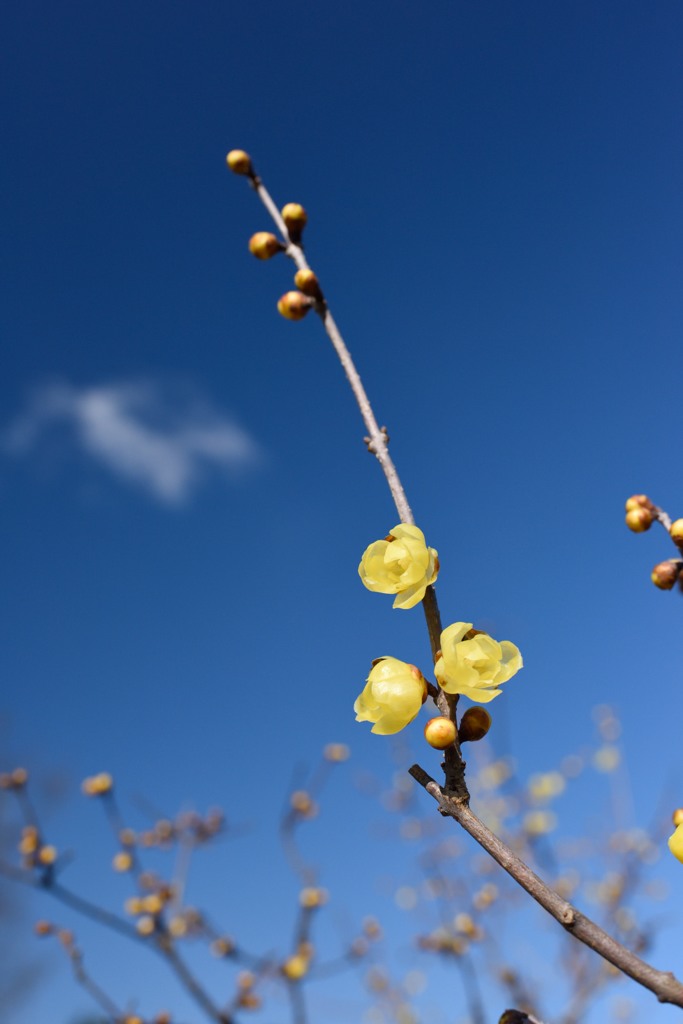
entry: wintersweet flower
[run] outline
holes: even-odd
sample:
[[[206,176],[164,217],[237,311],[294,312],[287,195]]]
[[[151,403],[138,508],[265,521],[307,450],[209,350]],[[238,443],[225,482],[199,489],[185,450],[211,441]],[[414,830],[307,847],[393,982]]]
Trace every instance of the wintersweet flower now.
[[[435,674],[442,689],[451,694],[461,694],[479,703],[487,703],[501,693],[500,685],[510,679],[523,665],[521,654],[516,646],[508,641],[498,642],[484,632],[472,630],[472,624],[459,622],[449,626],[440,636],[441,652],[435,664]]]
[[[671,852],[679,861],[683,863],[683,823],[678,825],[676,829],[668,841],[668,845]]]
[[[426,588],[436,580],[439,568],[437,551],[426,546],[424,535],[419,528],[411,524],[399,524],[391,530],[387,538],[374,542],[365,550],[358,570],[363,584],[371,591],[388,594],[397,594],[392,607],[410,609],[424,599]]]
[[[382,657],[374,663],[363,691],[354,703],[357,721],[369,721],[374,723],[371,732],[382,735],[390,735],[398,732],[411,722],[417,715],[427,695],[426,683],[419,669],[414,665],[405,663],[393,657]]]

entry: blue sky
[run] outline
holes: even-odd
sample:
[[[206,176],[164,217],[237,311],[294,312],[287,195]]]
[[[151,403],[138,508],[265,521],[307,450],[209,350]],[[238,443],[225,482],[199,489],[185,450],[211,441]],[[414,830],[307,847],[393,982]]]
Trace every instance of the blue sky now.
[[[278,202],[301,201],[309,212],[306,248],[371,394],[419,523],[442,558],[438,594],[445,622],[470,619],[519,644],[527,666],[495,705],[492,743],[516,758],[522,773],[548,769],[585,742],[596,703],[618,708],[630,767],[633,826],[667,813],[683,786],[680,734],[681,600],[650,585],[649,570],[674,552],[661,529],[637,538],[623,527],[624,498],[644,490],[676,517],[683,514],[683,489],[678,471],[682,211],[680,4],[493,2],[286,4],[26,4],[2,15],[2,263],[0,447],[3,758],[69,784],[48,819],[58,845],[83,851],[69,873],[93,890],[109,881],[107,837],[77,793],[80,778],[107,767],[127,800],[140,793],[162,808],[219,803],[253,831],[222,852],[238,885],[230,909],[263,949],[287,934],[296,887],[281,864],[274,821],[295,762],[313,763],[325,741],[346,741],[354,756],[334,781],[333,808],[312,841],[341,915],[396,914],[379,880],[391,853],[370,839],[375,812],[353,788],[356,775],[392,776],[391,745],[354,722],[351,707],[374,657],[387,653],[428,667],[429,651],[421,616],[364,591],[355,572],[362,550],[397,522],[386,487],[362,443],[364,428],[318,322],[286,323],[274,309],[292,274],[282,258],[260,265],[245,249],[250,233],[270,227],[251,190],[224,169],[227,149],[247,148]],[[18,1024],[46,1016],[66,1023],[88,1003],[58,962],[14,1018]],[[116,980],[154,1013],[161,981],[120,952]],[[666,919],[683,927],[681,868],[665,858],[652,870],[671,886]],[[589,792],[568,801],[563,825],[574,832],[596,816]],[[658,963],[673,967],[681,942],[672,923],[662,936]],[[438,771],[416,723],[409,735],[417,757]],[[267,907],[251,914],[263,872],[271,881]],[[674,1012],[645,1002],[646,1020],[669,1020]],[[225,877],[219,856],[203,876],[207,887]]]

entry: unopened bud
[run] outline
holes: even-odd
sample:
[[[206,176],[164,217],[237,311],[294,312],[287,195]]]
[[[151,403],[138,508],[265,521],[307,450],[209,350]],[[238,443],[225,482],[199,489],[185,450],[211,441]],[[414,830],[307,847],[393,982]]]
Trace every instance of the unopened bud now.
[[[683,545],[683,518],[674,521],[671,526],[670,530],[670,534],[674,542],[679,546]]]
[[[339,743],[329,743],[324,749],[324,756],[326,760],[334,762],[342,762],[347,760],[350,755],[350,751],[347,745]]]
[[[54,864],[57,858],[57,849],[51,845],[46,845],[41,847],[38,853],[38,859],[41,865],[48,866]]]
[[[311,299],[298,291],[291,291],[284,294],[278,302],[277,307],[281,315],[287,319],[295,321],[301,320],[305,317],[312,305]]]
[[[259,259],[264,260],[270,259],[285,248],[273,233],[267,232],[257,232],[249,239],[249,251]]]
[[[294,982],[299,981],[307,974],[309,967],[309,959],[304,955],[297,954],[288,958],[281,966],[281,972],[286,979]]]
[[[426,725],[424,729],[424,736],[429,745],[438,750],[443,750],[449,746],[455,741],[456,735],[456,728],[454,724],[450,719],[443,717],[434,717]]]
[[[486,736],[490,728],[492,721],[491,716],[487,710],[479,706],[475,706],[468,709],[463,715],[458,730],[460,743],[478,741]]]
[[[673,813],[672,817],[672,821],[675,827],[677,827],[683,823],[683,807],[676,809]]]
[[[654,505],[646,495],[642,494],[638,494],[630,497],[625,504],[625,508],[627,512],[639,507],[644,507],[652,510],[654,509]]]
[[[647,531],[654,521],[654,516],[650,509],[641,506],[628,510],[625,517],[626,524],[630,530],[637,533]]]
[[[291,239],[295,244],[300,241],[303,230],[307,222],[307,215],[305,209],[299,203],[288,203],[282,209],[281,214]]]
[[[37,936],[44,937],[52,934],[54,930],[54,926],[48,921],[41,919],[34,924],[34,932]]]
[[[676,560],[668,560],[658,564],[653,570],[651,574],[651,580],[659,589],[670,590],[674,587],[681,571],[681,563]]]
[[[230,170],[237,174],[248,175],[252,173],[251,157],[244,150],[231,150],[226,157],[226,163]]]
[[[294,281],[298,289],[306,295],[322,300],[322,292],[319,281],[316,274],[311,269],[307,269],[297,271]]]
[[[126,872],[130,870],[133,864],[133,859],[131,855],[128,851],[119,851],[113,858],[112,865],[114,870],[118,872]]]

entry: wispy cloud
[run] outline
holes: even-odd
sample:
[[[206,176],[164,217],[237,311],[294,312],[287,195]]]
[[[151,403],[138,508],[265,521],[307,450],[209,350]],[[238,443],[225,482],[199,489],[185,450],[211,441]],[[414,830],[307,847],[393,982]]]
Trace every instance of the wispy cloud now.
[[[124,382],[112,384],[79,388],[66,383],[52,384],[36,391],[21,414],[0,437],[3,451],[16,457],[29,455],[55,427],[67,425],[73,444],[120,479],[143,489],[163,503],[178,504],[186,500],[200,481],[212,471],[235,472],[259,461],[259,446],[244,430],[196,395],[181,391],[178,395],[152,383]]]

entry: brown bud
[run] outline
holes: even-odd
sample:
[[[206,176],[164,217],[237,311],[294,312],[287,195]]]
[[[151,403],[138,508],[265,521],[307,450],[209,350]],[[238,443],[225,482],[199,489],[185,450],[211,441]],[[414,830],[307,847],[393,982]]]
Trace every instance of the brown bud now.
[[[237,174],[248,175],[252,174],[252,168],[251,159],[245,151],[241,150],[231,150],[226,157],[226,163],[230,170]]]
[[[455,725],[449,718],[443,717],[436,717],[429,720],[424,728],[424,736],[429,745],[438,750],[444,750],[454,742],[457,735]]]
[[[312,305],[311,299],[298,291],[291,291],[284,294],[278,302],[277,307],[281,315],[287,319],[295,321],[301,320],[305,317]]]
[[[683,518],[674,521],[671,526],[670,530],[670,534],[674,542],[679,546],[683,545]]]
[[[284,247],[274,234],[267,232],[257,232],[249,239],[249,251],[256,257],[262,260],[266,260],[271,258],[284,249]]]
[[[34,933],[38,936],[43,937],[52,934],[54,930],[54,926],[48,921],[41,919],[34,924]]]
[[[464,714],[461,720],[458,730],[460,743],[467,742],[474,742],[480,740],[485,737],[489,730],[492,722],[491,716],[487,710],[480,706],[475,706],[468,709]]]
[[[647,496],[643,494],[638,494],[630,497],[625,504],[625,508],[627,512],[640,507],[644,507],[653,510],[654,506],[653,504]]]
[[[281,214],[291,239],[294,243],[298,243],[301,238],[303,230],[307,222],[307,215],[305,209],[299,203],[288,203],[282,209]]]
[[[665,590],[671,590],[674,586],[677,580],[681,570],[681,563],[676,560],[667,560],[656,565],[651,574],[651,581],[659,588]]]
[[[298,289],[306,295],[322,300],[322,291],[316,274],[310,269],[298,271],[295,276],[294,281]]]
[[[653,513],[647,508],[643,506],[638,506],[627,511],[625,518],[626,524],[631,531],[636,532],[643,532],[649,529],[654,520]]]

